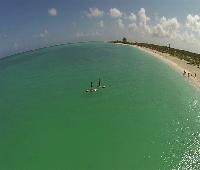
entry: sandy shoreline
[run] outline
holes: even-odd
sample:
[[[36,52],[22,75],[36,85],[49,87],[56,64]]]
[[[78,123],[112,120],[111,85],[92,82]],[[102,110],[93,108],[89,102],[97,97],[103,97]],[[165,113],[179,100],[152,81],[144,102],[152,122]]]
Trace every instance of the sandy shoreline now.
[[[172,67],[174,69],[181,74],[179,75],[182,76],[183,76],[183,72],[184,70],[186,71],[186,75],[184,77],[191,83],[200,90],[200,69],[195,66],[186,63],[188,62],[184,60],[181,60],[166,53],[162,53],[155,50],[152,50],[148,48],[136,46],[134,45],[129,45],[127,46],[131,46],[147,53],[161,60],[165,63]],[[190,75],[189,79],[188,77],[188,73],[192,74],[192,76]],[[117,43],[122,45],[126,45],[128,44]],[[194,77],[194,75],[196,72],[196,77]]]

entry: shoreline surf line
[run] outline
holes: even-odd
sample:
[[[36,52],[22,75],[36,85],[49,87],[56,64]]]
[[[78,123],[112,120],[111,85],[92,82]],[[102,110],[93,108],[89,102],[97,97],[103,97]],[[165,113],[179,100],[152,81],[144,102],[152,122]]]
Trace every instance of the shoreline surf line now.
[[[149,54],[154,57],[160,60],[164,63],[167,64],[173,69],[179,73],[183,76],[184,69],[186,71],[186,75],[184,76],[186,80],[195,87],[199,90],[200,90],[200,69],[194,66],[187,64],[187,61],[183,60],[181,60],[166,53],[164,53],[154,50],[147,48],[134,45],[120,43],[116,43],[116,44],[121,45],[126,45],[135,48],[139,49],[139,50]],[[196,72],[196,77],[193,76]],[[190,75],[188,78],[188,73],[190,73]],[[191,75],[192,74],[192,77]]]

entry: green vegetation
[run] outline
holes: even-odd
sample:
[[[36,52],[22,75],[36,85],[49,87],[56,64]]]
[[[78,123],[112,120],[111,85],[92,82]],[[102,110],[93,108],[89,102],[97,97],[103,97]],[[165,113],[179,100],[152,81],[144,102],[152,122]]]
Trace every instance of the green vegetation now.
[[[118,41],[112,41],[112,43],[121,43],[125,44],[134,45],[147,48],[158,51],[158,52],[167,53],[174,57],[176,57],[182,60],[188,61],[187,62],[187,64],[190,64],[198,67],[199,69],[200,63],[200,54],[195,53],[183,50],[172,48],[169,46],[171,45],[167,46],[163,46],[152,44],[144,43],[132,42],[124,41],[124,37],[122,41],[116,40]]]

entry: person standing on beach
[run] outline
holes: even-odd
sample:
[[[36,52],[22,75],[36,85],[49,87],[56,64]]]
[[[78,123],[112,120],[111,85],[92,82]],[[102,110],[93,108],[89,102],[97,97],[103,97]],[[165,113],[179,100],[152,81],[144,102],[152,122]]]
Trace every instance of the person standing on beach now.
[[[187,74],[186,73],[186,71],[184,69],[183,75]]]
[[[190,73],[188,73],[188,79],[190,77]]]

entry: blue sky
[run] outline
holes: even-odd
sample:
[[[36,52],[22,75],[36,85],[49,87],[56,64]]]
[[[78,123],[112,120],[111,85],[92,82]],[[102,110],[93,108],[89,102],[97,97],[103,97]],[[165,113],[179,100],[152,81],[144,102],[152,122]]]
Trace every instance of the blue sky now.
[[[108,40],[121,39],[124,35],[129,39],[134,41],[149,42],[161,44],[166,44],[170,43],[175,47],[197,52],[200,52],[200,0],[169,0],[165,1],[157,0],[42,0],[1,0],[0,11],[0,57],[2,57],[19,52],[42,47],[60,43],[96,40],[104,41]]]

